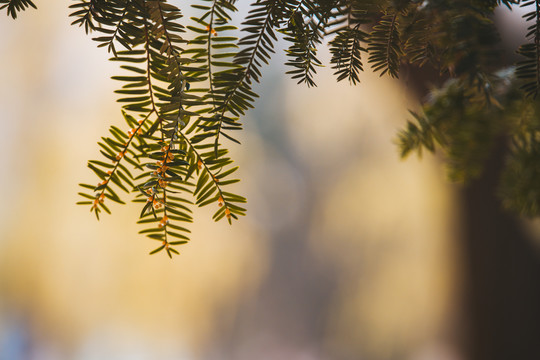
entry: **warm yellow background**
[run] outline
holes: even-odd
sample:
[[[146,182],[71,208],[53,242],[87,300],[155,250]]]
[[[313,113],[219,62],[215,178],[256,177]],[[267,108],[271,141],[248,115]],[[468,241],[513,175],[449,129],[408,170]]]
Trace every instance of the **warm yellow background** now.
[[[67,1],[39,1],[39,11],[29,10],[14,21],[3,14],[0,20],[0,153],[2,201],[0,207],[0,358],[13,359],[409,359],[454,359],[451,341],[456,302],[452,191],[433,156],[401,162],[393,139],[407,117],[407,109],[418,106],[407,94],[406,84],[363,72],[360,85],[336,84],[330,68],[320,69],[316,89],[299,86],[285,77],[281,54],[263,79],[267,85],[256,89],[263,95],[246,118],[241,147],[230,144],[239,164],[242,183],[235,189],[248,197],[248,216],[231,226],[210,221],[210,209],[196,212],[191,243],[180,248],[182,254],[171,261],[163,254],[148,256],[156,243],[136,233],[137,205],[112,206],[113,215],[98,222],[86,207],[76,206],[78,182],[97,182],[85,161],[99,157],[97,142],[110,124],[123,125],[113,91],[118,85],[108,78],[116,71],[104,49],[98,49],[83,30],[69,26]]]

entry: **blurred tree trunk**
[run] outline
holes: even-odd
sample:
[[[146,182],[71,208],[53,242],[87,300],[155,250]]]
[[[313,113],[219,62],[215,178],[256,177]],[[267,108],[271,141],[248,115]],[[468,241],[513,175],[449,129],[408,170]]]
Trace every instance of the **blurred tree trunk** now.
[[[515,213],[505,210],[497,194],[498,185],[508,147],[506,139],[501,138],[494,147],[481,176],[464,185],[461,191],[457,209],[461,226],[458,247],[458,263],[464,267],[460,270],[461,278],[461,302],[458,340],[461,344],[464,360],[527,360],[540,359],[540,242],[533,238],[532,232],[526,230],[523,223]],[[436,70],[427,67],[420,69],[405,67],[403,73],[406,74],[404,81],[408,88],[421,100],[429,91],[428,85],[441,86],[445,81]],[[503,56],[500,60],[502,66],[511,62]]]
[[[491,157],[487,162],[483,175],[466,186],[462,191],[461,212],[462,216],[462,227],[461,245],[463,265],[463,315],[465,330],[463,337],[465,360],[481,360],[540,359],[540,252],[530,235],[517,216],[503,209],[496,193],[498,181],[508,144],[502,138],[494,149]]]

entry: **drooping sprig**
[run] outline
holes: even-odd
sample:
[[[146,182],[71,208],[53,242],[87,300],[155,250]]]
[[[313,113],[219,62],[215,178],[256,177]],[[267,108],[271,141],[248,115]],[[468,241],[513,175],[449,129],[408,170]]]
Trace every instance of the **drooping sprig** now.
[[[225,217],[230,222],[246,212],[236,204],[246,202],[243,197],[224,190],[225,186],[239,181],[228,177],[238,169],[231,166],[232,160],[226,156],[228,150],[208,151],[215,144],[205,143],[203,135],[207,126],[204,114],[217,107],[215,93],[204,86],[204,82],[213,88],[212,68],[219,72],[227,68],[226,64],[216,59],[227,58],[221,51],[229,46],[223,37],[216,41],[205,43],[209,52],[205,56],[206,61],[201,61],[201,53],[193,47],[186,49],[188,41],[184,39],[185,27],[180,22],[182,15],[179,9],[163,0],[120,0],[109,3],[100,1],[82,2],[73,5],[76,24],[82,25],[89,31],[97,30],[108,35],[95,38],[101,48],[106,46],[115,56],[110,59],[119,63],[125,74],[112,77],[123,84],[116,92],[122,105],[124,118],[130,129],[127,133],[116,127],[111,128],[111,137],[105,138],[99,143],[102,155],[113,164],[102,161],[90,161],[89,166],[100,179],[98,185],[81,184],[86,191],[79,193],[86,199],[79,204],[89,205],[98,218],[101,210],[111,213],[104,200],[108,198],[119,203],[124,203],[115,191],[115,187],[134,195],[134,202],[142,205],[139,222],[145,227],[139,232],[162,243],[150,253],[165,251],[169,257],[180,252],[174,247],[188,242],[190,230],[183,224],[192,222],[192,207],[216,204],[216,221]],[[233,28],[225,24],[231,18],[216,4],[212,18],[212,26],[205,30],[205,38],[213,40],[212,34]],[[116,50],[116,43],[125,47],[120,51]],[[226,2],[228,8],[234,7]]]
[[[532,7],[532,10],[523,15],[524,19],[531,24],[528,28],[528,32],[526,36],[531,42],[521,45],[517,52],[525,58],[517,63],[517,77],[524,80],[526,82],[521,86],[527,95],[534,98],[537,96],[540,83],[540,1],[531,0],[521,3],[521,7]]]
[[[23,11],[30,7],[37,9],[36,5],[30,0],[0,0],[0,10],[7,9],[7,15],[12,17],[13,19],[17,19],[18,12]]]
[[[402,53],[401,49],[400,34],[398,29],[399,23],[398,11],[390,12],[384,14],[374,27],[369,37],[370,41],[368,47],[369,57],[368,61],[371,65],[374,71],[380,71],[381,76],[387,73],[393,77],[397,77],[399,72],[400,58]]]
[[[294,4],[288,7],[287,19],[287,23],[285,27],[282,31],[285,35],[285,39],[291,43],[286,52],[288,57],[287,65],[294,68],[286,72],[299,83],[304,83],[308,86],[317,86],[313,78],[316,72],[316,68],[322,66],[321,62],[317,57],[317,48],[322,42],[324,31],[332,12],[333,7],[323,2],[314,2],[301,0]]]

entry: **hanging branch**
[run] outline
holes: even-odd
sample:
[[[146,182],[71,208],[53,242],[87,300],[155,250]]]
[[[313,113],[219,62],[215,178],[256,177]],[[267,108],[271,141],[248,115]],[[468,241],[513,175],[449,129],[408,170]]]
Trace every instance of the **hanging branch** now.
[[[518,78],[522,79],[526,82],[522,85],[522,89],[526,92],[527,96],[534,98],[537,96],[540,83],[540,0],[528,1],[521,4],[521,7],[525,7],[534,5],[535,9],[523,15],[523,18],[527,21],[533,23],[528,28],[528,32],[526,37],[533,42],[522,45],[518,50],[518,54],[522,55],[525,59],[517,63],[517,69],[516,73]]]

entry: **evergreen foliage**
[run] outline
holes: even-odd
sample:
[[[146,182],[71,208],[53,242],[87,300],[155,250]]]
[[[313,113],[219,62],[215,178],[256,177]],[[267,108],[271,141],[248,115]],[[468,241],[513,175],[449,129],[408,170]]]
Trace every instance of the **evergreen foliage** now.
[[[7,14],[13,18],[14,19],[18,18],[17,17],[17,13],[25,10],[29,7],[33,7],[35,9],[37,8],[35,4],[30,0],[0,0],[0,10],[6,8],[7,10]]]
[[[235,133],[242,128],[241,119],[257,97],[251,86],[262,79],[264,67],[273,55],[279,36],[289,43],[286,50],[288,74],[299,83],[315,86],[316,68],[324,65],[317,57],[318,48],[327,41],[332,55],[330,62],[338,81],[360,82],[360,74],[367,64],[382,76],[399,77],[401,67],[429,67],[438,71],[445,84],[431,92],[421,111],[411,112],[412,118],[397,137],[402,156],[415,152],[442,150],[446,157],[451,179],[463,181],[480,174],[493,145],[502,139],[509,144],[510,151],[500,191],[504,204],[531,217],[540,212],[540,136],[539,107],[536,98],[540,84],[540,1],[482,0],[316,0],[253,0],[239,32],[232,24],[237,10],[235,0],[192,0],[190,4],[197,14],[186,20],[178,7],[166,0],[76,0],[71,4],[73,23],[92,33],[99,47],[105,47],[119,66],[119,74],[113,77],[120,85],[117,91],[125,125],[111,126],[108,135],[99,142],[102,159],[89,161],[88,166],[99,179],[98,184],[81,184],[83,201],[98,218],[102,211],[111,213],[105,201],[124,203],[119,193],[129,193],[141,209],[139,223],[145,227],[140,231],[160,244],[150,253],[164,250],[169,256],[179,253],[176,246],[189,242],[189,224],[193,206],[216,206],[213,218],[217,221],[225,218],[230,223],[245,214],[245,198],[230,190],[229,185],[236,183],[235,167],[223,142],[238,142]],[[530,10],[523,18],[529,25],[526,43],[516,51],[523,57],[514,67],[500,62],[501,51],[498,31],[491,20],[497,6],[523,6]],[[18,12],[34,5],[30,0],[0,0],[0,7],[15,19]]]

